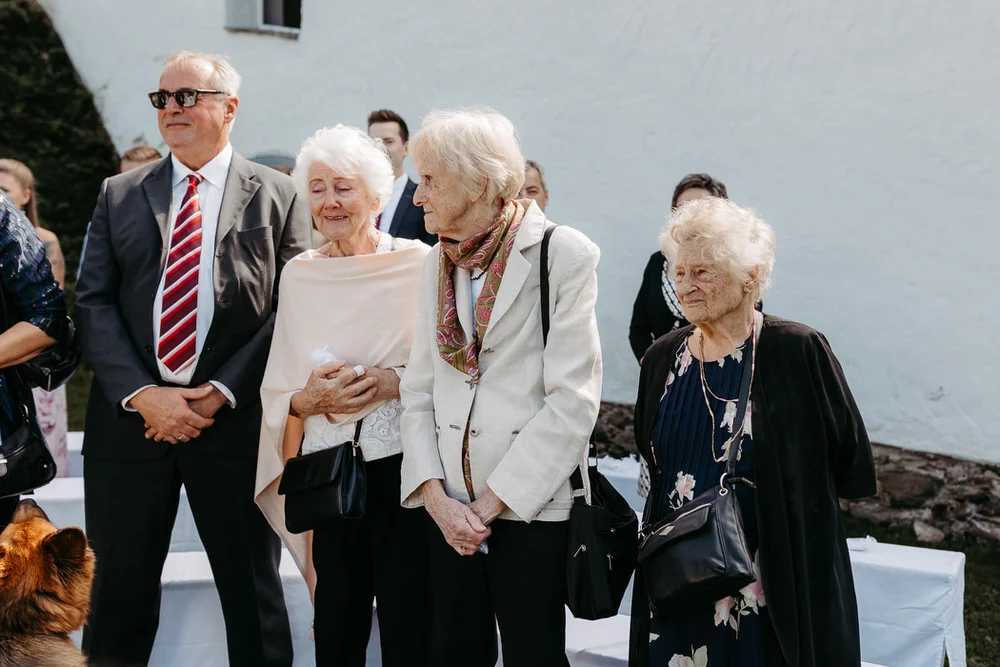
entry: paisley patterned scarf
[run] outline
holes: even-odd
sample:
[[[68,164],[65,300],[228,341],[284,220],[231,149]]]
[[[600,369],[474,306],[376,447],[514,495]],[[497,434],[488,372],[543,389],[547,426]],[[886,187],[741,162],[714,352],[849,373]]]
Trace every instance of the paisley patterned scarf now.
[[[525,213],[525,208],[513,199],[506,204],[488,229],[462,242],[441,239],[438,290],[438,313],[436,335],[440,357],[456,369],[470,376],[473,384],[478,383],[479,377],[478,357],[482,340],[492,314],[496,297],[517,232]],[[456,266],[468,270],[474,276],[484,271],[485,283],[475,306],[474,340],[467,340],[458,316],[453,275]]]
[[[436,334],[439,353],[446,362],[470,377],[469,383],[473,388],[479,381],[478,358],[483,338],[492,314],[496,297],[515,238],[526,211],[524,206],[512,200],[503,207],[491,226],[485,231],[462,242],[441,239],[438,291],[438,316]],[[479,271],[485,278],[482,291],[475,304],[473,340],[467,341],[458,316],[453,275],[455,266],[468,270],[476,277]],[[462,454],[464,482],[471,501],[475,499],[469,448],[469,427],[467,423],[463,439]]]

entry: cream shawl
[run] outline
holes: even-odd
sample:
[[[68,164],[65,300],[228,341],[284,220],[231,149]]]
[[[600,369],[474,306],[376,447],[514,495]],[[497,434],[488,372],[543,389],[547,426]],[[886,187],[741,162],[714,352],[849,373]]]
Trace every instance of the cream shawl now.
[[[422,242],[396,239],[395,251],[332,259],[311,249],[295,257],[283,268],[279,290],[279,303],[272,342],[261,389],[263,414],[256,473],[255,500],[271,526],[283,540],[303,575],[306,569],[306,537],[286,532],[284,523],[283,498],[276,494],[283,467],[282,444],[292,395],[303,388],[316,364],[312,359],[314,351],[326,347],[348,363],[384,368],[406,365],[413,339],[423,261],[430,248]],[[378,404],[373,404],[358,413],[332,416],[337,423],[351,423],[370,413]]]

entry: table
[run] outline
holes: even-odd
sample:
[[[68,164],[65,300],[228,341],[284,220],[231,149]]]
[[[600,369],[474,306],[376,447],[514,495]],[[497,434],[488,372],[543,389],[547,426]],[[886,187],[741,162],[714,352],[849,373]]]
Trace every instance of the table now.
[[[853,538],[848,540],[859,606],[862,652],[864,658],[895,667],[942,667],[946,653],[951,667],[967,667],[963,619],[964,609],[964,576],[965,554],[955,552],[879,543],[870,538]]]

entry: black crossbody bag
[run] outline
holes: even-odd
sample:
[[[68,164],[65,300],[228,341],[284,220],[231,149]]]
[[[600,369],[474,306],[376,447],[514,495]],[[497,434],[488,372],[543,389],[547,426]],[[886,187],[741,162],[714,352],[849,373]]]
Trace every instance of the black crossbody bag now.
[[[755,363],[756,327],[751,338],[750,358],[744,367],[734,423],[734,438],[731,442],[725,470],[716,486],[702,493],[652,526],[644,527],[638,555],[653,613],[683,606],[705,606],[731,595],[756,580],[752,558],[745,537],[741,509],[733,489],[735,483],[753,484],[748,480],[734,476]]]
[[[363,420],[357,420],[353,440],[306,455],[301,455],[301,445],[297,456],[290,459],[285,465],[277,493],[285,497],[284,513],[286,529],[295,534],[326,527],[348,519],[361,519],[365,513],[367,490],[367,478],[365,460],[359,445],[360,434]]]
[[[638,518],[628,503],[598,470],[596,463],[596,448],[591,438],[587,468],[591,491],[591,504],[586,503],[586,495],[581,472],[584,466],[579,467],[571,474],[570,481],[573,492],[573,505],[570,511],[567,572],[567,605],[576,618],[594,620],[611,617],[617,614],[635,567],[638,538]],[[541,247],[540,291],[543,343],[547,345],[550,320],[550,294],[548,270],[549,239],[557,225],[551,225],[544,231]]]

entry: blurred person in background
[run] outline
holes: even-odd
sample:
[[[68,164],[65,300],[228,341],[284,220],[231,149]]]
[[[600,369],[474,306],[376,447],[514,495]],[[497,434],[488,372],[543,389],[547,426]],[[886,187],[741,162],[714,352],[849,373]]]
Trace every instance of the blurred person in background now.
[[[133,169],[162,158],[160,151],[153,147],[148,145],[137,145],[125,152],[121,157],[120,164],[119,173],[124,173]]]
[[[394,179],[392,193],[384,211],[376,219],[377,229],[395,237],[421,240],[429,245],[434,245],[437,241],[436,235],[426,232],[423,207],[415,205],[413,199],[417,184],[410,180],[402,166],[408,153],[409,133],[405,120],[396,112],[388,109],[380,109],[370,113],[368,119],[368,130],[369,136],[380,139],[392,163]]]
[[[532,160],[526,160],[525,165],[525,180],[518,197],[520,199],[533,199],[538,205],[544,213],[550,198],[544,178],[544,172],[540,164]]]

